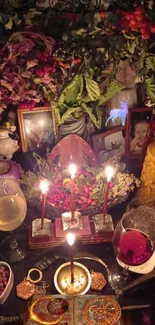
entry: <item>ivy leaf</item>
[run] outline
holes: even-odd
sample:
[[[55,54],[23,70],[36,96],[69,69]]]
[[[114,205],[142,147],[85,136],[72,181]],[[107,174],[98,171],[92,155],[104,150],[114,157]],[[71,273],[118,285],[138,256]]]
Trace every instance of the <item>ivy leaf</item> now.
[[[101,31],[102,29],[95,26],[93,31],[89,32],[89,35],[93,35],[96,34],[96,33]]]
[[[125,88],[125,85],[120,82],[116,80],[113,80],[109,85],[107,90],[106,94],[105,94],[102,96],[100,98],[98,102],[98,104],[99,106],[103,104],[113,97],[115,95],[121,91],[121,90]]]
[[[81,36],[87,33],[86,29],[82,28],[78,29],[80,30],[75,30],[74,33],[79,36]]]
[[[33,8],[34,9],[30,9],[26,15],[24,15],[26,25],[32,25],[32,19],[37,15],[43,14],[41,12],[36,10]]]
[[[99,99],[101,93],[100,90],[98,83],[95,81],[86,76],[85,77],[86,88],[87,90],[89,98],[90,96],[91,101],[97,101],[95,100]]]
[[[98,48],[95,50],[99,53],[104,53],[105,52],[105,48],[101,47],[103,48]]]
[[[96,25],[98,25],[102,20],[99,13],[95,13],[93,17],[94,23]]]
[[[155,71],[155,55],[153,55],[148,57],[147,57],[145,61],[146,69],[149,70]]]
[[[67,41],[68,38],[67,33],[64,33],[62,39],[64,40],[62,41]]]
[[[146,90],[148,94],[153,102],[155,101],[155,85],[153,79],[154,78],[146,78],[144,82],[146,87]]]
[[[129,43],[128,48],[128,52],[132,54],[134,54],[136,47],[136,42],[131,42],[133,43]]]
[[[19,19],[17,14],[15,14],[15,16],[13,18],[14,23],[17,25],[19,25],[22,21]]]
[[[82,94],[83,90],[83,78],[81,74],[79,74],[75,76],[69,84],[70,85],[66,86],[61,95],[59,99],[59,103],[65,103],[70,106],[71,106],[81,99]]]
[[[102,111],[98,108],[97,108],[96,112],[93,108],[89,107],[84,103],[82,103],[82,106],[86,113],[87,113],[91,120],[97,128],[101,128],[102,116]]]
[[[12,17],[10,17],[8,23],[6,24],[5,25],[6,30],[11,30],[13,25],[13,21]]]

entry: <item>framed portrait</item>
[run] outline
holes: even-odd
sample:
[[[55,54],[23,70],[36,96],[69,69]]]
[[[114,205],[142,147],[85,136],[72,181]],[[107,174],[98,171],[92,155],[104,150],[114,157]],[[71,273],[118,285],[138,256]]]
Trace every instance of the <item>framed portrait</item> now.
[[[115,127],[105,132],[95,133],[91,134],[91,138],[92,146],[99,164],[105,162],[114,157],[120,157],[124,156],[126,148],[126,140],[125,136],[126,130],[126,126],[121,126],[119,127]]]
[[[54,146],[56,136],[57,134],[57,127],[55,119],[54,113],[51,108],[52,107],[37,107],[39,108],[35,108],[31,111],[26,109],[20,109],[17,111],[19,127],[21,142],[22,151],[25,152],[30,151],[34,151],[41,148],[46,147],[52,147],[53,144]]]
[[[128,116],[127,128],[127,132],[128,136],[127,137],[127,142],[126,155],[129,157],[134,158],[140,156],[143,152],[144,146],[146,141],[146,137],[149,131],[151,118],[152,118],[153,109],[148,107],[144,107],[146,108],[141,108],[129,109]]]

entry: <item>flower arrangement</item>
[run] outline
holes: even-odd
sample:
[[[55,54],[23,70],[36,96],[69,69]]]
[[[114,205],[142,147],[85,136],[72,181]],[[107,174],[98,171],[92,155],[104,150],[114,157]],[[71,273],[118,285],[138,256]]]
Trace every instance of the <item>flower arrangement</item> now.
[[[54,41],[51,37],[46,37],[41,34],[30,32],[26,32],[14,33],[10,38],[6,44],[1,50],[0,61],[0,90],[1,108],[5,108],[9,104],[14,104],[18,105],[18,108],[22,108],[33,109],[37,105],[44,105],[46,101],[43,90],[44,87],[48,87],[53,94],[55,93],[56,87],[54,79],[55,65],[55,60],[52,53],[53,49]]]
[[[23,174],[22,181],[24,185],[26,198],[30,200],[36,198],[40,198],[39,182],[41,178],[46,178],[49,182],[49,189],[47,197],[47,202],[55,208],[62,212],[70,210],[71,190],[71,179],[68,170],[63,170],[61,165],[58,163],[55,165],[50,166],[47,161],[42,159],[35,154],[37,163],[37,173],[29,172]],[[88,211],[88,210],[92,211],[95,209],[101,209],[104,201],[104,193],[107,181],[104,172],[106,163],[94,168],[91,168],[85,165],[81,166],[76,175],[74,192],[75,190],[75,206],[77,210]],[[129,194],[135,190],[140,184],[139,180],[133,174],[117,172],[118,166],[118,162],[114,160],[109,162],[115,169],[115,174],[111,181],[108,198],[108,204],[111,206],[124,201],[128,198]]]
[[[128,59],[131,64],[136,68],[137,74],[136,82],[141,84],[144,89],[144,93],[148,94],[151,104],[155,101],[154,66],[155,58],[153,41],[155,30],[153,11],[148,8],[144,10],[144,6],[139,6],[135,11],[129,12],[118,10],[107,12],[94,12],[85,14],[79,13],[57,13],[51,9],[41,12],[31,9],[23,13],[10,13],[10,15],[0,14],[0,27],[2,23],[10,33],[14,29],[24,31],[14,33],[1,50],[0,63],[0,96],[1,110],[5,109],[9,103],[14,104],[21,108],[33,109],[37,105],[43,105],[47,103],[51,105],[55,111],[59,125],[63,123],[72,113],[77,118],[81,113],[86,112],[90,117],[96,127],[100,129],[101,123],[101,106],[126,86],[116,79],[116,74],[120,59]]]

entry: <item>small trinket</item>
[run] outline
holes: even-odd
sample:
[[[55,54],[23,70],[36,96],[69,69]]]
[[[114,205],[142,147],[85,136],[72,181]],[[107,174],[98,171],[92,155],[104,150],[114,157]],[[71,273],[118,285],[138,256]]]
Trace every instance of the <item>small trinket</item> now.
[[[16,286],[16,287],[17,296],[22,299],[27,300],[34,295],[36,291],[35,284],[41,281],[42,279],[42,273],[39,269],[35,268],[31,268],[28,273],[26,278],[20,283]],[[32,272],[38,272],[39,276],[37,280],[33,280],[30,276]]]
[[[98,272],[91,272],[91,289],[95,290],[99,290],[100,291],[105,287],[106,283],[106,282],[105,278],[103,274]]]

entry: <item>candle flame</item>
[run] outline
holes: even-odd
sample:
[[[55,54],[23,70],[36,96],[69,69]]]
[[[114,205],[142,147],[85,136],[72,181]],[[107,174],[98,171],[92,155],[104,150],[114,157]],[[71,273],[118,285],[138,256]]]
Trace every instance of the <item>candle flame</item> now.
[[[111,166],[107,166],[105,170],[106,176],[107,177],[107,181],[110,182],[112,177],[114,173],[114,171],[112,167]]]
[[[75,241],[75,235],[72,233],[68,233],[66,237],[68,243],[71,247],[74,243]]]
[[[46,180],[41,180],[40,184],[40,188],[42,192],[42,194],[45,194],[48,190],[48,181]]]
[[[44,125],[44,120],[40,120],[39,123],[41,127]]]
[[[77,169],[76,165],[74,164],[70,164],[69,169],[70,175],[71,173],[71,178],[74,179]]]

